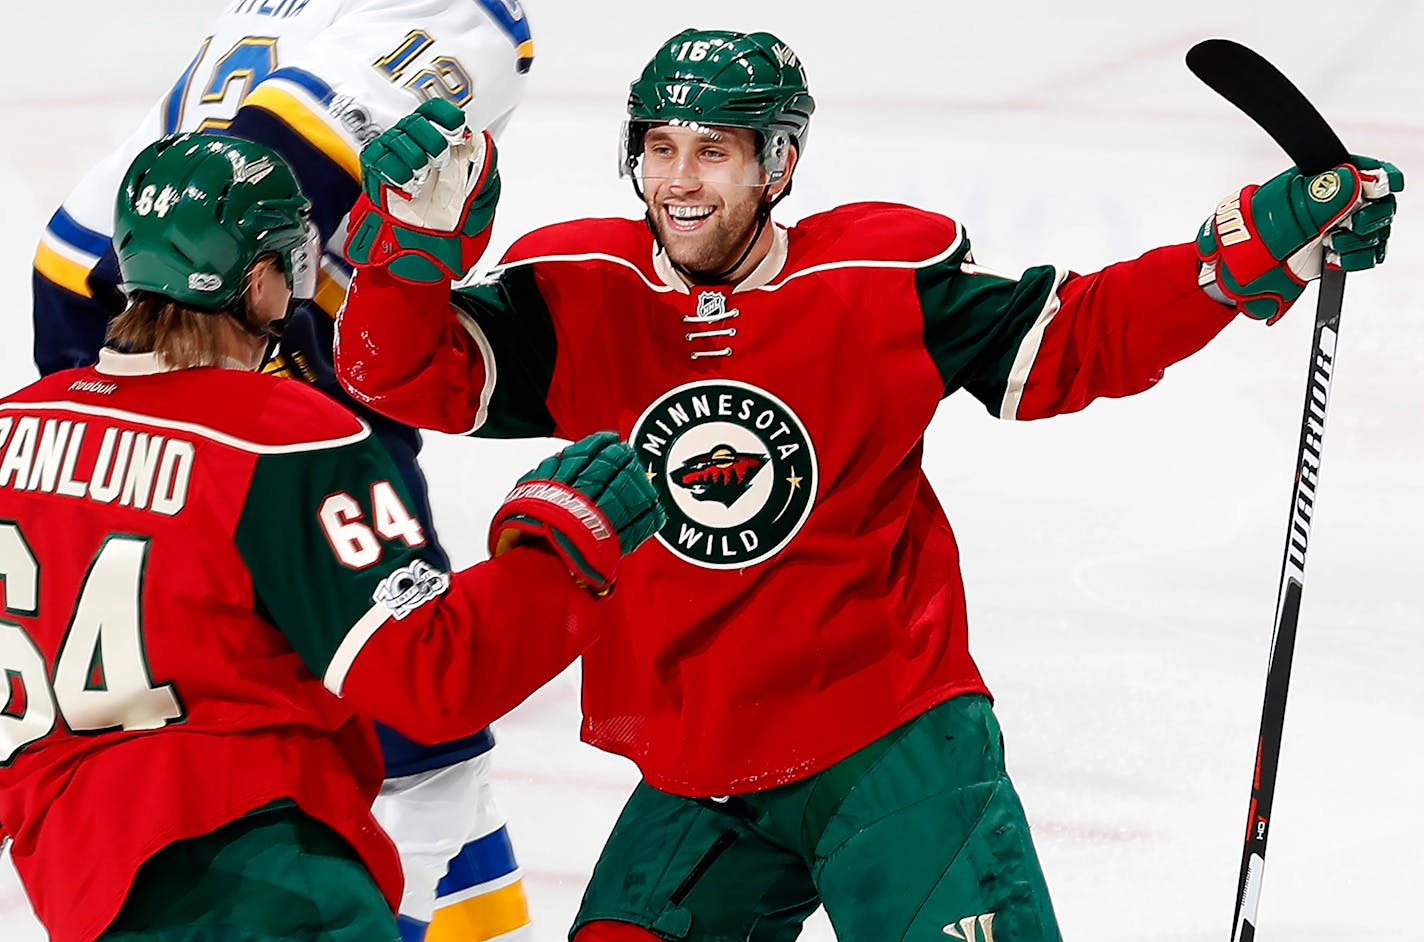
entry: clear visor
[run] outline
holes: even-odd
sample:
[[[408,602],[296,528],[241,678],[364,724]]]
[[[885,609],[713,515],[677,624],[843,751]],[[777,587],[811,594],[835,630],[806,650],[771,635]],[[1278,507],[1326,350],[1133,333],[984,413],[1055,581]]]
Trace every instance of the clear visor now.
[[[677,121],[652,125],[624,120],[619,139],[619,177],[632,179],[644,192],[669,181],[764,188],[778,181],[784,173],[789,140],[784,134],[775,134],[760,153],[749,153],[745,135],[752,135],[753,148],[758,135],[748,130]]]
[[[319,232],[315,225],[308,223],[306,239],[290,250],[286,269],[294,300],[309,300],[315,297],[320,258],[322,250]]]

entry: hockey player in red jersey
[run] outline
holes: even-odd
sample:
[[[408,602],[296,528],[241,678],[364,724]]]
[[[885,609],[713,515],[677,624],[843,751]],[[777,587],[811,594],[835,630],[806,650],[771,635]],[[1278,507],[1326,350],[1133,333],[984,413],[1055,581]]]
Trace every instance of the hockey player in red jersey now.
[[[262,143],[277,151],[292,169],[312,205],[311,217],[324,242],[314,297],[294,309],[279,348],[263,370],[305,380],[358,412],[396,462],[433,552],[443,552],[418,459],[420,433],[359,407],[342,393],[332,366],[333,321],[351,274],[341,252],[344,218],[359,193],[359,148],[427,98],[440,97],[459,106],[470,123],[499,137],[523,97],[534,55],[534,37],[520,0],[238,0],[224,3],[184,67],[125,139],[91,166],[49,221],[36,254],[33,284],[34,356],[41,374],[95,363],[108,321],[124,307],[112,238],[114,199],[124,172],[138,152],[161,136],[185,132],[217,132]],[[400,850],[406,882],[400,922],[404,941],[438,940],[533,942],[520,867],[490,777],[496,754],[491,730],[439,744],[418,744],[377,723],[387,777],[375,813]]]
[[[468,735],[504,713],[573,660],[615,612],[606,596],[623,557],[663,523],[657,500],[630,449],[609,431],[589,436],[540,465],[511,492],[490,530],[494,559],[461,572],[446,573],[415,514],[397,468],[365,423],[307,384],[257,373],[291,305],[313,291],[320,243],[292,171],[272,149],[234,137],[183,135],[163,139],[137,155],[119,193],[115,245],[129,306],[116,320],[96,366],[60,371],[0,401],[0,571],[5,617],[0,622],[0,815],[20,877],[51,939],[292,940],[396,941],[401,862],[371,813],[383,769],[370,717],[425,743]]]
[[[1191,241],[1083,275],[1045,265],[1008,277],[976,264],[960,224],[937,213],[882,203],[850,204],[782,228],[769,217],[797,173],[814,104],[795,51],[772,35],[688,30],[666,41],[630,89],[621,165],[645,205],[644,219],[587,219],[546,227],[519,240],[481,282],[449,290],[479,254],[494,157],[490,142],[462,132],[457,114],[429,104],[368,146],[347,252],[358,267],[337,331],[337,372],[353,395],[406,423],[489,436],[578,436],[608,425],[628,437],[670,514],[655,543],[626,567],[617,599],[624,617],[583,654],[584,738],[634,760],[643,774],[595,868],[573,931],[574,940],[788,940],[819,904],[842,940],[1058,940],[1059,931],[1022,809],[1007,774],[988,691],[968,650],[966,608],[954,535],[921,467],[922,437],[941,399],[963,388],[1001,419],[1033,419],[1080,410],[1097,398],[1141,393],[1243,313],[1262,319],[1281,315],[1329,258],[1354,271],[1382,261],[1402,175],[1393,166],[1363,157],[1308,179],[1293,169],[1225,199]]]

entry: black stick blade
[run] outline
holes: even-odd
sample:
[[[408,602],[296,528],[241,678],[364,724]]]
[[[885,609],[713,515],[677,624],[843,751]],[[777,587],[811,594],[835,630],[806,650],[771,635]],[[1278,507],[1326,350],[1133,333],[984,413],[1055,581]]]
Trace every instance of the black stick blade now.
[[[1186,55],[1187,67],[1203,82],[1247,115],[1269,135],[1305,174],[1316,174],[1347,161],[1349,152],[1318,111],[1282,73],[1261,56],[1241,44],[1225,39],[1208,39],[1193,46]]]

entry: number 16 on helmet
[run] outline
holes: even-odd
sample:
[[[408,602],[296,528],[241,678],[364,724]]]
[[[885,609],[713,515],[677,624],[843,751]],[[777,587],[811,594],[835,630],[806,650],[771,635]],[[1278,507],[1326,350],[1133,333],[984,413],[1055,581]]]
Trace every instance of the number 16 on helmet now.
[[[666,123],[710,132],[716,126],[750,129],[757,134],[760,160],[770,185],[780,180],[786,169],[788,147],[804,152],[810,119],[815,107],[800,60],[790,47],[771,34],[688,29],[667,40],[631,86],[620,142],[620,176],[630,177],[638,188],[644,136],[650,127]]]

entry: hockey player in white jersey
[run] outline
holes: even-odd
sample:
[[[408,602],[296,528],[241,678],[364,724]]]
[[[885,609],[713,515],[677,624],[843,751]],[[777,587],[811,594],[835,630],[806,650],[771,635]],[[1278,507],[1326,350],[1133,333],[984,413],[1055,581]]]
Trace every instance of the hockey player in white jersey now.
[[[344,298],[351,268],[340,255],[345,216],[360,191],[358,152],[363,145],[426,99],[443,98],[463,108],[471,126],[499,133],[520,100],[534,52],[530,29],[519,0],[232,0],[172,86],[123,144],[91,169],[53,216],[41,238],[34,271],[34,356],[42,374],[95,362],[109,319],[123,308],[112,238],[115,197],[123,172],[138,152],[160,136],[181,131],[208,131],[256,140],[277,150],[292,166],[313,207],[312,218],[326,244],[315,301],[306,303],[289,318],[280,353],[267,368],[306,380],[354,407],[335,380],[331,366],[332,319]],[[530,938],[528,907],[509,837],[486,783],[490,733],[436,747],[421,746],[382,729],[388,780],[375,812],[400,849],[406,880],[400,923],[405,940],[476,942],[497,936],[509,942]],[[358,408],[396,459],[432,535],[425,483],[416,462],[419,433]]]

